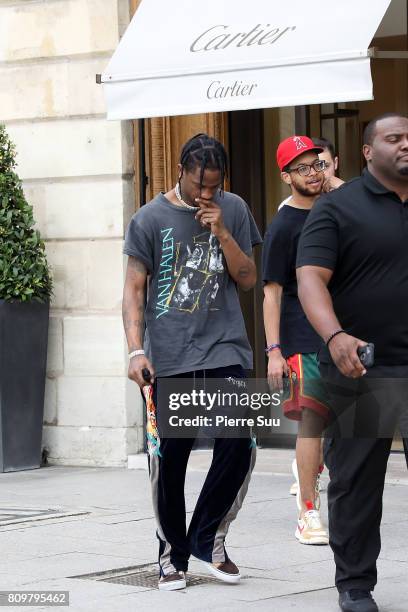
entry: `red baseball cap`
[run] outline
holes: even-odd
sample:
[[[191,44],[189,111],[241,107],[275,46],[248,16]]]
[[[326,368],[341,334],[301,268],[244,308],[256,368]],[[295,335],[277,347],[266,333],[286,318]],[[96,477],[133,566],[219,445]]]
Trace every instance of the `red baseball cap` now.
[[[304,136],[298,136],[294,135],[286,139],[279,144],[277,151],[277,163],[281,171],[297,157],[308,151],[314,151],[317,153],[323,152],[323,148],[315,145],[310,137]]]

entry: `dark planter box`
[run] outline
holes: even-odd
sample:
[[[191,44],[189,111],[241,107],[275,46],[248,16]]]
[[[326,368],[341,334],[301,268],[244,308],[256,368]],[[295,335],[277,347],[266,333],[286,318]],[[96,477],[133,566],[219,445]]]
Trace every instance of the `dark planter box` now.
[[[6,472],[38,468],[41,464],[41,452],[46,365],[48,332],[49,304],[15,302],[11,303],[0,300],[0,472]]]

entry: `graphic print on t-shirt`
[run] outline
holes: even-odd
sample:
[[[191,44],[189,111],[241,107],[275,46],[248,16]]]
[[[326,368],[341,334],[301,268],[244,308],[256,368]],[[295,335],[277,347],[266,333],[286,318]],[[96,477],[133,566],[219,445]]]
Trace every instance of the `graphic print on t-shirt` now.
[[[225,268],[221,246],[215,236],[208,231],[192,237],[192,244],[185,244],[181,242],[175,244],[172,234],[173,228],[161,229],[162,239],[162,254],[158,279],[158,300],[156,306],[156,319],[168,312],[170,308],[191,313],[199,309],[206,309],[217,310],[215,301],[222,282]]]

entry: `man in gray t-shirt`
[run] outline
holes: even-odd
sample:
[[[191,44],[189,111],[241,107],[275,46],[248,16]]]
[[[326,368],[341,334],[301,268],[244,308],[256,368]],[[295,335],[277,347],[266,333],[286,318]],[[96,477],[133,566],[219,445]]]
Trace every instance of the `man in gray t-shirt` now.
[[[134,215],[127,230],[124,252],[129,256],[123,299],[123,316],[130,356],[129,377],[143,387],[143,370],[149,370],[155,400],[157,378],[217,378],[233,381],[245,377],[245,369],[252,369],[252,355],[238,298],[237,286],[247,291],[256,284],[256,270],[252,255],[253,246],[262,242],[258,230],[246,203],[236,195],[222,191],[227,163],[226,153],[220,142],[200,133],[184,145],[181,155],[177,186],[165,194],[161,193]],[[159,588],[163,590],[183,589],[190,553],[203,561],[211,573],[225,582],[236,583],[240,580],[239,570],[226,553],[224,542],[229,525],[241,507],[255,459],[255,450],[249,436],[237,439],[219,437],[215,440],[213,461],[193,514],[188,533],[186,527],[184,492],[185,473],[194,438],[167,438],[158,434],[156,424],[151,422],[151,396],[148,402],[149,469],[160,545],[159,557],[160,573]],[[149,275],[149,291],[145,308],[145,282]]]
[[[142,262],[150,274],[149,293],[145,314],[146,330],[144,348],[157,376],[167,376],[194,370],[240,363],[246,369],[252,368],[252,353],[247,337],[237,292],[236,283],[228,271],[224,254],[219,241],[209,228],[203,227],[195,217],[197,211],[173,203],[163,194],[158,194],[149,205],[143,207],[135,214],[128,227],[124,252]],[[213,200],[221,212],[226,229],[234,239],[243,259],[251,256],[253,242],[258,242],[257,230],[247,206],[238,196],[230,193],[215,193]],[[171,351],[162,349],[171,346]]]

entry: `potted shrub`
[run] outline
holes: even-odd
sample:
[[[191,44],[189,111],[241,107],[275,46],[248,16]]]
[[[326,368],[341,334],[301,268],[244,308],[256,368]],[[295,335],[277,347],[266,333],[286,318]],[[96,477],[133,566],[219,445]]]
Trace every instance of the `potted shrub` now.
[[[49,305],[52,288],[52,281],[43,243],[38,232],[33,227],[34,223],[32,207],[26,201],[20,180],[15,171],[15,149],[8,136],[4,126],[0,126],[0,472],[40,468],[47,346]]]

